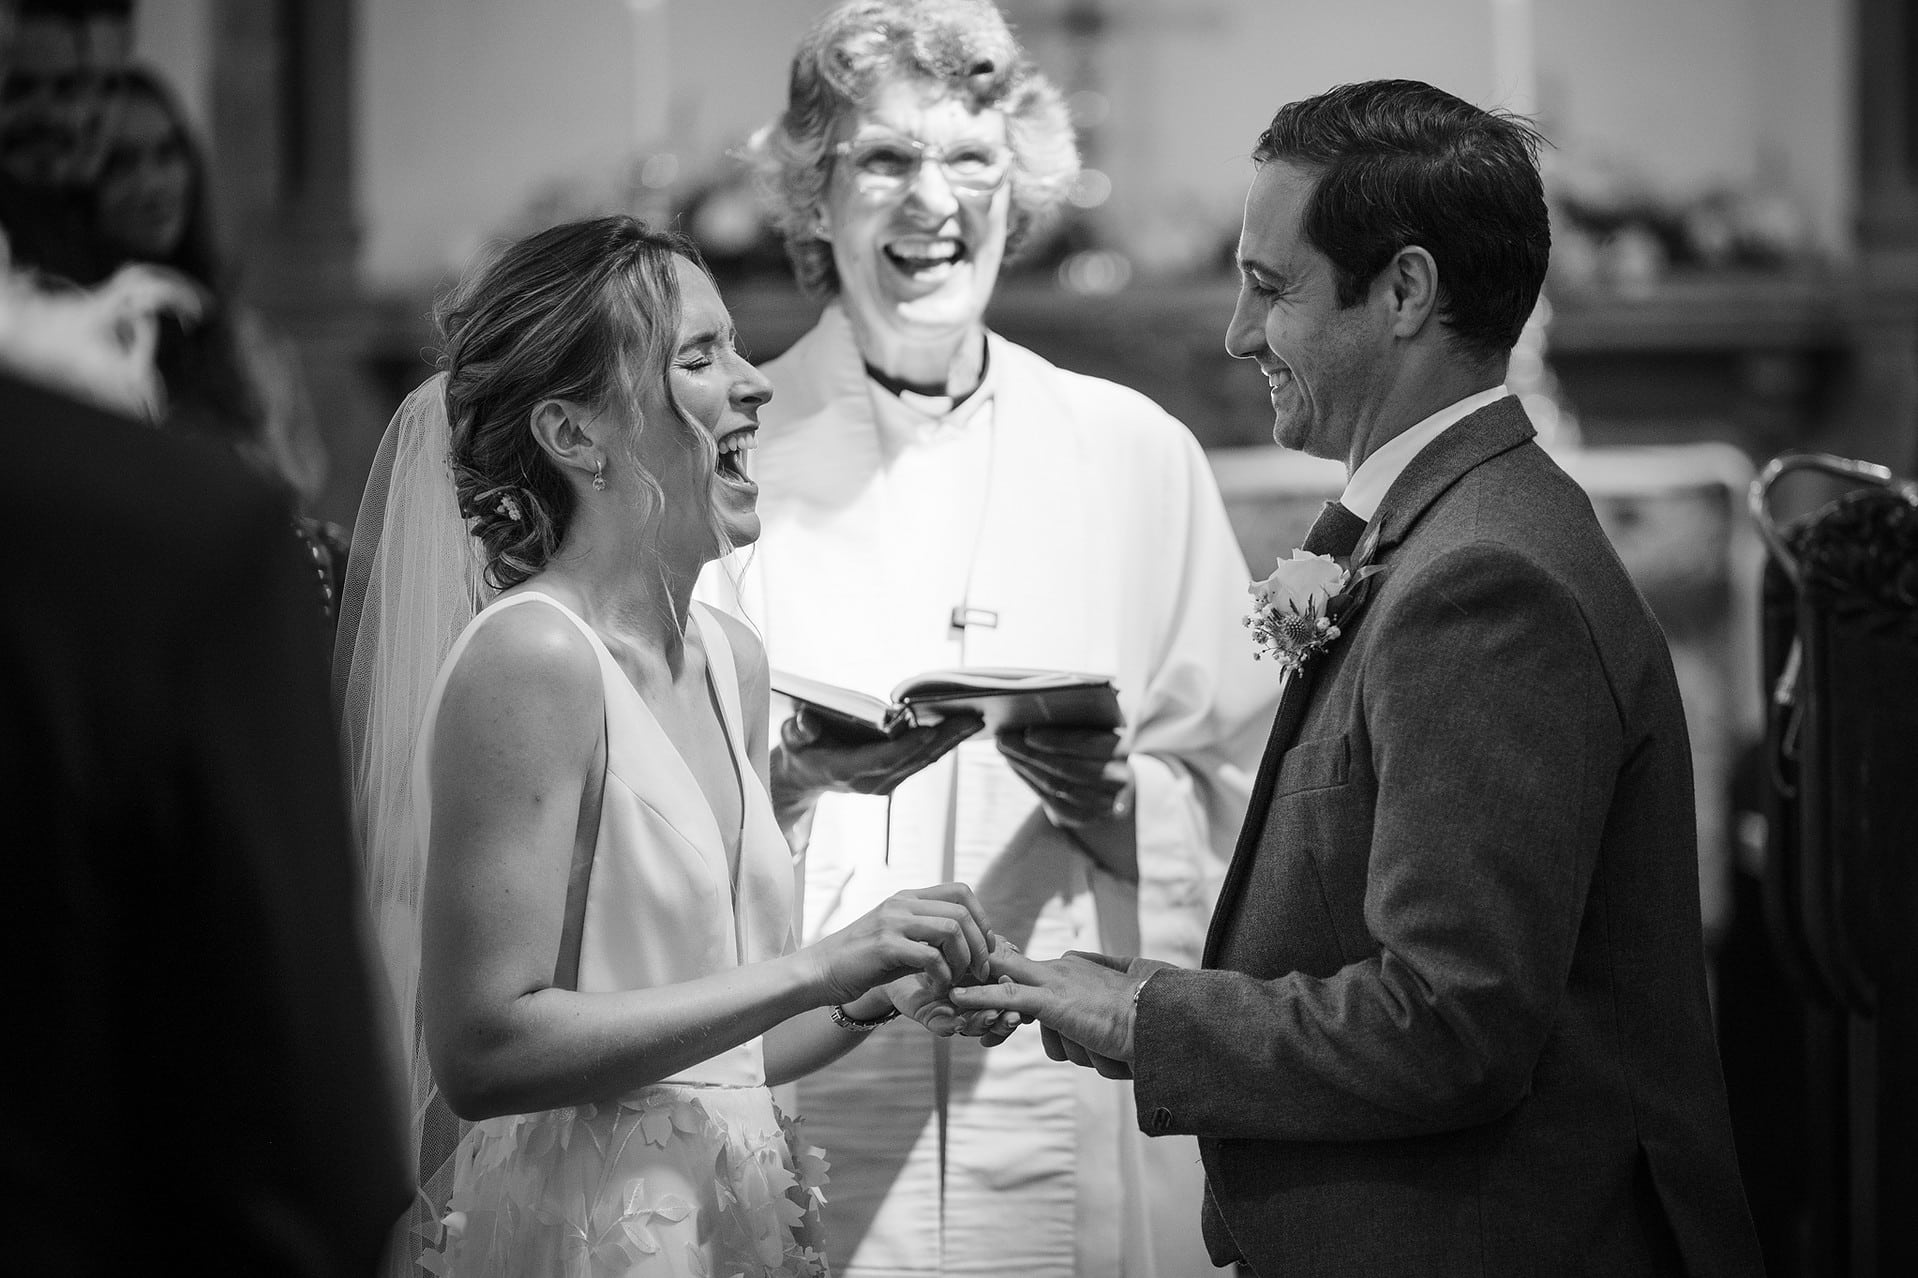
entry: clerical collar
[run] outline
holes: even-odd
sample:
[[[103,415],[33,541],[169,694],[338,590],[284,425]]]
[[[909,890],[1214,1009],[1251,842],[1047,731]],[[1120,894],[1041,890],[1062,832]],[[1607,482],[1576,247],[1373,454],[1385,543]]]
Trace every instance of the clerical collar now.
[[[982,343],[982,360],[979,379],[973,388],[964,395],[956,397],[949,395],[945,385],[931,385],[911,382],[890,376],[868,362],[863,365],[868,378],[896,397],[920,407],[930,400],[942,406],[948,412],[962,404],[986,384],[990,363],[990,343]]]

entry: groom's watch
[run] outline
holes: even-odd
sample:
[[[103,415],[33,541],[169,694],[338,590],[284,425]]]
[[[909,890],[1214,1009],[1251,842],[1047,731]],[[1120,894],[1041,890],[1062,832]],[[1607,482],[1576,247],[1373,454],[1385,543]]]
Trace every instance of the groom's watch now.
[[[833,1023],[842,1029],[855,1034],[867,1034],[901,1015],[895,1005],[877,1017],[867,1020],[856,1018],[847,1013],[841,1004],[829,1005],[829,1016]]]

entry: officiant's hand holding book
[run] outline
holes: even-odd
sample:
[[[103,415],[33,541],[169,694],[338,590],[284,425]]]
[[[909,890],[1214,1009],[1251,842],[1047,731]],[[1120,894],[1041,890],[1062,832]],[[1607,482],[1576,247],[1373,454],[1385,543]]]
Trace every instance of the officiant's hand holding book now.
[[[885,795],[981,728],[993,728],[1002,752],[1064,824],[1078,825],[1077,808],[1088,802],[1103,815],[1112,810],[1111,790],[1123,790],[1131,775],[1117,749],[1123,718],[1112,681],[1102,676],[1038,669],[981,668],[930,672],[901,682],[887,700],[781,670],[772,671],[772,689],[793,700],[797,712],[781,726],[780,745],[772,760],[772,798],[782,826],[798,847],[806,837],[807,815],[821,793],[840,792]]]
[[[928,726],[908,728],[891,737],[860,729],[848,730],[843,722],[802,701],[780,728],[778,747],[771,756],[771,797],[782,826],[798,847],[804,833],[794,824],[811,809],[820,794],[829,792],[887,795],[908,777],[923,769],[980,729],[983,720],[973,715],[958,715]]]
[[[994,733],[1038,726],[1117,730],[1124,722],[1110,678],[1064,671],[1026,668],[973,668],[933,671],[910,677],[897,685],[886,699],[781,670],[772,671],[772,688],[829,720],[832,728],[843,735],[877,740],[894,738],[912,727],[924,727],[958,715],[975,715]]]

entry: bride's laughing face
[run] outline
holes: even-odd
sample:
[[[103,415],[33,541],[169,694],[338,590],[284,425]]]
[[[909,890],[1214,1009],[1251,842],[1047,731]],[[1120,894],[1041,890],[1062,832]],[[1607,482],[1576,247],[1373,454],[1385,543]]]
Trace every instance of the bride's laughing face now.
[[[674,263],[681,296],[681,315],[668,379],[674,399],[688,421],[711,439],[717,454],[710,485],[714,516],[730,547],[744,546],[756,540],[761,529],[756,507],[758,488],[749,475],[749,459],[756,440],[759,408],[771,398],[771,384],[737,349],[736,334],[729,314],[709,276],[690,261],[679,257]],[[681,489],[666,483],[668,505]],[[697,475],[696,487],[706,476]]]

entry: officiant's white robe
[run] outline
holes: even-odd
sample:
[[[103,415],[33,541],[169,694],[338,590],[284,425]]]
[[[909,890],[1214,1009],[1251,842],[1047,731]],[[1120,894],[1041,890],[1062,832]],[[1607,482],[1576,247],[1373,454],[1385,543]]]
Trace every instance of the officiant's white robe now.
[[[998,929],[1040,959],[1074,948],[1153,956],[1195,967],[1276,700],[1277,670],[1251,660],[1246,569],[1203,454],[1185,428],[1135,391],[1058,369],[1021,347],[991,335],[986,382],[960,406],[893,396],[867,379],[845,315],[835,305],[790,351],[764,368],[775,387],[752,462],[764,531],[756,548],[731,562],[739,610],[762,630],[772,665],[880,695],[917,671],[965,665],[1046,666],[1116,675],[1136,785],[1139,885],[1108,876],[1048,821],[989,741],[971,741],[885,798],[824,796],[802,859],[804,940],[839,929],[897,890],[959,878],[974,885]],[[1198,1227],[1202,1175],[1191,1139],[1145,1139],[1137,1129],[1129,1086],[1045,1057],[1036,1027],[989,1051],[966,1039],[938,1040],[903,1020],[796,1087],[792,1102],[832,1164],[825,1223],[835,1271],[843,1275],[1001,1274],[1057,1278],[1207,1273]],[[954,607],[969,608],[972,625],[953,628]]]

